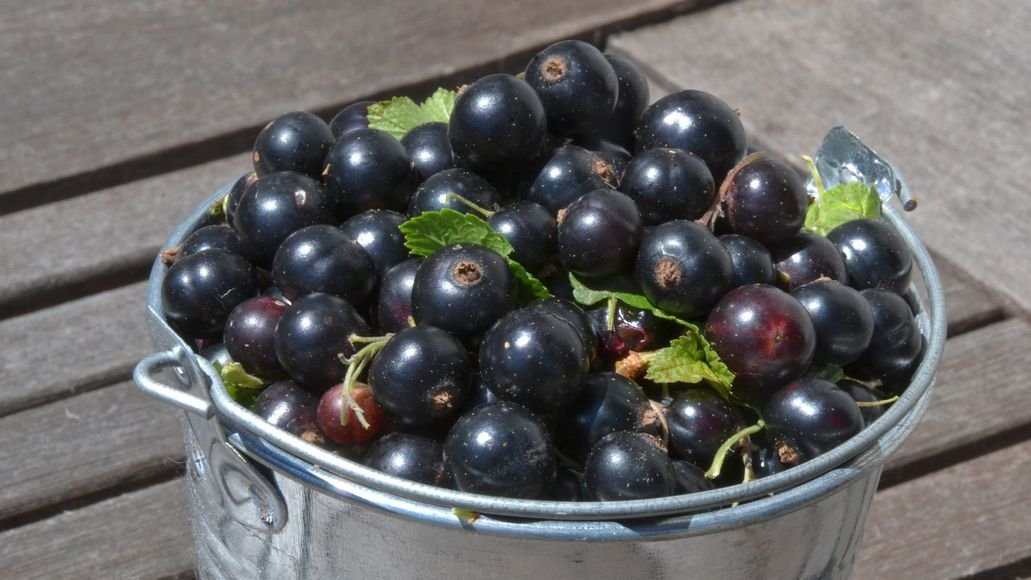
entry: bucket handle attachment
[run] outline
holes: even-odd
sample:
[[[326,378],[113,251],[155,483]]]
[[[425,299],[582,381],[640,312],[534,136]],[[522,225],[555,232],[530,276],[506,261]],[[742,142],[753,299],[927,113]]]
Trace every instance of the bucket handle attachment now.
[[[181,375],[185,374],[184,368],[188,368],[188,363],[184,363],[185,353],[181,346],[176,346],[169,350],[151,354],[140,361],[134,369],[133,380],[142,391],[159,400],[191,413],[198,415],[206,419],[214,417],[214,407],[210,402],[193,395],[181,389],[167,385],[154,378],[154,374],[166,368],[172,367]]]

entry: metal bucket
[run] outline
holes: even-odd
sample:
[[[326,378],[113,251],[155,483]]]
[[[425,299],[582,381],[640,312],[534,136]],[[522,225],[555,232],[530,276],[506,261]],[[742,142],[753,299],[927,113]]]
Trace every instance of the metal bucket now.
[[[885,202],[884,213],[910,246],[927,290],[926,304],[913,290],[909,296],[928,347],[907,391],[884,415],[846,443],[816,459],[767,478],[712,491],[652,500],[571,503],[486,497],[409,482],[367,468],[309,444],[264,422],[230,398],[209,360],[193,353],[165,322],[159,292],[166,268],[156,260],[150,278],[147,311],[156,352],[139,363],[133,377],[142,390],[184,410],[182,422],[187,452],[187,478],[200,577],[211,578],[582,578],[848,578],[860,547],[863,525],[885,462],[915,426],[928,404],[946,333],[943,291],[931,259],[901,215],[886,201],[897,194],[907,208],[913,202],[899,174],[843,128],[835,128],[826,139],[816,159],[829,187],[840,180],[861,178],[877,188]],[[197,208],[175,231],[165,247],[175,246],[206,219],[207,209],[226,193],[226,187]],[[453,507],[482,513],[472,524],[455,516]]]

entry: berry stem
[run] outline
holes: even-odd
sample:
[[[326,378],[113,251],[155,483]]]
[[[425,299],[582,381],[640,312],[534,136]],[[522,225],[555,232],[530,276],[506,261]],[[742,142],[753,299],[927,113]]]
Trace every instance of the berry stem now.
[[[613,331],[615,328],[618,304],[618,299],[614,296],[610,296],[607,303],[606,320],[606,330]]]
[[[705,477],[709,479],[714,479],[719,477],[723,463],[727,454],[731,448],[740,443],[748,437],[761,431],[765,427],[765,423],[761,418],[757,423],[739,431],[726,440],[720,447],[717,452],[709,469],[705,472]]]
[[[817,190],[818,196],[821,200],[825,192],[824,184],[822,178],[812,157],[803,155],[802,157],[810,171],[813,179],[814,184]]]
[[[457,201],[467,206],[477,212],[481,214],[483,218],[488,219],[493,216],[495,212],[487,209],[464,197],[458,194],[450,193],[447,196],[448,201]]]
[[[856,405],[861,408],[865,408],[872,407],[882,406],[891,404],[895,402],[899,399],[899,396],[894,396],[887,399],[880,400],[876,401],[864,402],[856,402]]]
[[[341,391],[342,401],[340,416],[341,425],[346,426],[348,422],[347,409],[352,410],[363,427],[368,430],[371,426],[366,419],[363,411],[360,406],[350,395],[357,381],[367,366],[386,345],[393,335],[391,332],[383,336],[375,337],[364,337],[356,335],[349,336],[348,340],[353,344],[366,344],[350,358],[341,358],[348,366],[343,382],[343,387]]]

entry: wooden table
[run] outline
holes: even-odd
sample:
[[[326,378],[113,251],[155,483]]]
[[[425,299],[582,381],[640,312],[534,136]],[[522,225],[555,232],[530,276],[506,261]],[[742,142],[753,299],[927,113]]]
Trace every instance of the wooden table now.
[[[307,109],[328,117],[351,101],[395,94],[426,95],[430,89],[498,70],[517,71],[533,52],[559,38],[580,37],[637,60],[660,93],[695,87],[718,94],[738,109],[754,143],[790,158],[814,150],[826,128],[843,122],[901,167],[922,205],[911,219],[934,253],[947,289],[950,332],[932,406],[918,429],[888,466],[868,522],[856,577],[1018,577],[1031,575],[1031,490],[1025,477],[1031,461],[1031,308],[1030,163],[1031,52],[1027,38],[1031,6],[1020,0],[778,0],[723,3],[613,0],[506,3],[460,1],[435,4],[398,0],[365,5],[312,0],[289,10],[270,0],[216,3],[87,3],[49,0],[9,5],[0,17],[0,291],[0,575],[11,578],[192,576],[193,556],[182,480],[183,445],[174,412],[139,394],[129,379],[132,366],[150,351],[142,309],[147,269],[164,238],[192,205],[249,167],[246,153],[263,123],[286,110]]]

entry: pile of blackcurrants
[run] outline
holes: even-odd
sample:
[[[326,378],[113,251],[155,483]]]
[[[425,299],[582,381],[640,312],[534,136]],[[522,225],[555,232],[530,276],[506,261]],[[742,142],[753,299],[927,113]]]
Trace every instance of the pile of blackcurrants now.
[[[899,234],[879,217],[879,199],[861,183],[858,196],[872,196],[872,215],[847,211],[857,190],[823,192],[811,200],[797,170],[774,156],[749,151],[738,112],[711,94],[688,89],[649,103],[649,86],[633,62],[578,41],[562,41],[538,53],[520,75],[491,74],[454,92],[441,90],[420,106],[407,99],[351,104],[328,124],[308,112],[286,113],[261,130],[253,150],[254,171],[238,179],[206,225],[161,255],[168,266],[161,294],[168,323],[200,351],[222,343],[231,359],[219,367],[232,397],[275,426],[391,475],[467,492],[518,498],[606,501],[651,498],[704,490],[767,476],[823,454],[858,433],[907,386],[925,345],[907,298],[913,259]]]

